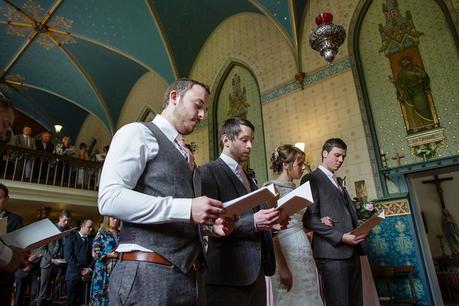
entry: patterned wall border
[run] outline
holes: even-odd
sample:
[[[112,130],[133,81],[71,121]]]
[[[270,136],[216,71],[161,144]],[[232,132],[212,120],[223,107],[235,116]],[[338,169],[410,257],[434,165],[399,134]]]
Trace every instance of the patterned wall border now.
[[[401,199],[399,200],[393,200],[386,202],[381,202],[377,203],[377,205],[378,213],[383,210],[384,210],[386,218],[387,217],[389,217],[412,214],[410,209],[408,199]]]
[[[351,63],[350,59],[346,59],[341,61],[334,64],[328,66],[323,69],[314,72],[310,74],[307,74],[303,82],[305,86],[307,86],[318,81],[324,80],[326,78],[341,72],[351,69]],[[293,92],[300,89],[300,86],[296,80],[292,80],[287,84],[271,90],[265,92],[261,94],[261,100],[262,104],[266,103],[272,100]]]

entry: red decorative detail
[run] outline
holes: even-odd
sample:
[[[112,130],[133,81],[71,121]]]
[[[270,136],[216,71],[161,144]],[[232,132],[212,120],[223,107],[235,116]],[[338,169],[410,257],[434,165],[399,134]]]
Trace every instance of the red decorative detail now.
[[[326,23],[331,23],[333,20],[333,16],[332,14],[328,12],[323,12],[325,13],[321,13],[316,17],[315,21],[318,27],[319,25]]]

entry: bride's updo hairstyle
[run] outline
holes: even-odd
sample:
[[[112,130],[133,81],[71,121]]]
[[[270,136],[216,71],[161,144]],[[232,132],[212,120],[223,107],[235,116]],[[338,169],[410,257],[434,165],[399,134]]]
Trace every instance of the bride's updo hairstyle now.
[[[283,170],[283,163],[292,164],[300,156],[304,157],[305,155],[303,151],[294,146],[290,144],[285,144],[276,148],[272,154],[271,159],[271,164],[270,169],[272,169],[274,173],[281,174]]]

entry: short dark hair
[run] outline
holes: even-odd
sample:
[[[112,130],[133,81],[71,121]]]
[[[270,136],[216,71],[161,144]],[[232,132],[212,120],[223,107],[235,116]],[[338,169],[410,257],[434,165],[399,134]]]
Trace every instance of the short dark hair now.
[[[233,140],[242,132],[241,125],[246,126],[252,129],[253,132],[255,132],[255,128],[253,124],[249,121],[246,119],[238,117],[233,117],[225,120],[222,125],[220,131],[220,148],[223,149],[223,136],[225,135],[231,140]]]
[[[345,150],[347,150],[347,146],[345,142],[342,139],[338,138],[331,138],[327,140],[326,141],[323,146],[321,153],[321,157],[324,150],[328,152],[329,153],[334,147],[339,148]],[[322,159],[323,161],[323,156]]]
[[[94,221],[90,218],[85,218],[83,219],[79,222],[79,226],[80,230],[82,226],[83,227],[87,222],[92,221],[92,222]]]
[[[64,217],[71,218],[71,211],[64,209],[63,209],[60,214],[59,216],[60,218]]]
[[[189,90],[195,85],[198,85],[203,87],[210,96],[210,91],[209,86],[198,81],[192,79],[184,78],[180,78],[168,86],[164,95],[163,106],[164,110],[167,106],[169,102],[169,96],[172,91],[176,91],[178,95],[178,96],[182,97]]]
[[[0,191],[1,189],[4,193],[4,196],[7,197],[9,196],[9,191],[8,189],[4,184],[0,183]]]
[[[1,92],[0,93],[0,111],[6,109],[13,109],[11,110],[15,111],[15,108],[11,101]]]

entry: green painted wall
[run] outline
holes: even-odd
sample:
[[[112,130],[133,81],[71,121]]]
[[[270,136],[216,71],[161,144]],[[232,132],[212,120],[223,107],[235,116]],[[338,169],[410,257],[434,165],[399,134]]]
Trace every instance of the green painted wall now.
[[[241,81],[240,83],[241,89],[245,87],[246,91],[246,99],[250,106],[248,109],[247,118],[255,127],[255,139],[251,155],[250,163],[250,167],[254,169],[259,185],[268,180],[267,179],[267,174],[265,152],[265,145],[263,131],[262,113],[261,108],[260,94],[256,79],[254,77],[246,68],[236,65],[231,70],[227,76],[221,88],[217,105],[217,126],[220,127],[222,122],[227,118],[230,100],[229,99],[229,95],[233,93],[232,81],[235,75],[239,75]]]
[[[419,50],[423,61],[425,70],[430,77],[432,93],[440,121],[441,127],[445,128],[446,145],[440,149],[438,157],[459,155],[459,59],[452,35],[442,11],[436,2],[431,0],[405,0],[399,2],[400,14],[405,17],[407,9],[411,12],[416,30],[425,34],[420,37]],[[423,161],[410,153],[410,149],[405,139],[406,133],[399,103],[396,96],[396,91],[388,76],[392,76],[389,60],[380,50],[382,43],[379,30],[377,25],[386,23],[382,7],[386,0],[375,0],[371,5],[363,21],[359,38],[359,52],[361,57],[365,81],[372,113],[374,119],[377,137],[380,146],[388,155],[389,167],[396,167],[396,162],[390,158],[398,152],[406,156],[402,161],[402,165]]]

